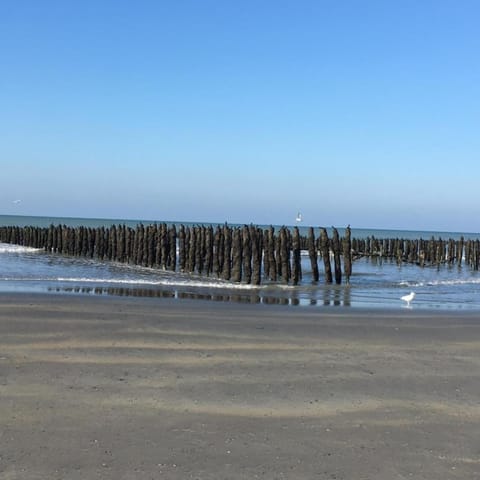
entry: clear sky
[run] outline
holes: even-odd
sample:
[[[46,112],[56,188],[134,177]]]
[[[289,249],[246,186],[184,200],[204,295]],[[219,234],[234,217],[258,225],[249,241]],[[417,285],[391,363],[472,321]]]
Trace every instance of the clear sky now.
[[[7,0],[0,2],[0,214],[13,214],[217,222],[293,224],[299,210],[306,225],[480,231],[480,3],[476,0],[405,0],[401,1],[283,0],[68,1]]]

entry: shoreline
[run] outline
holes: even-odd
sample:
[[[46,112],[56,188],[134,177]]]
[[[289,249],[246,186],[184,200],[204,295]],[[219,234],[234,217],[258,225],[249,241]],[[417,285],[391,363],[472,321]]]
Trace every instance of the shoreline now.
[[[317,313],[330,313],[334,311],[339,311],[355,313],[368,312],[379,314],[386,312],[391,313],[408,312],[423,313],[427,315],[473,315],[480,314],[480,306],[453,304],[449,305],[422,303],[415,301],[408,305],[399,298],[395,300],[382,303],[372,301],[363,303],[351,298],[350,293],[344,293],[345,286],[333,286],[326,290],[328,294],[322,300],[318,299],[314,300],[297,296],[282,296],[272,293],[259,295],[256,290],[242,292],[225,290],[218,292],[203,292],[181,291],[166,289],[155,289],[116,287],[46,287],[42,289],[24,289],[0,290],[0,298],[19,297],[60,297],[86,299],[103,298],[112,301],[129,300],[141,302],[146,300],[177,303],[181,305],[198,302],[202,305],[207,303],[230,305],[247,305],[263,307],[299,309],[299,313],[311,310]]]
[[[480,466],[477,443],[480,426],[480,361],[480,317],[478,313],[395,309],[335,308],[315,309],[192,300],[43,294],[0,293],[0,412],[2,453],[0,459],[1,478],[31,480],[54,478],[148,479],[165,477],[170,479],[319,478],[417,478],[428,479],[477,478]]]

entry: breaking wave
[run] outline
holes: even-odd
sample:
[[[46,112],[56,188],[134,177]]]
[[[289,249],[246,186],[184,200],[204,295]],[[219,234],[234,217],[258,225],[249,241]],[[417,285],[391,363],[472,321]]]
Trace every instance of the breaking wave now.
[[[70,277],[58,277],[55,281],[63,282],[80,283],[111,284],[116,284],[150,286],[177,286],[204,288],[227,289],[250,290],[257,290],[261,288],[261,286],[224,282],[217,282],[186,279],[172,279],[174,278],[156,280],[144,279],[126,279],[104,278]]]
[[[35,248],[16,245],[10,244],[0,243],[0,254],[3,253],[29,253],[38,252],[42,250],[43,249],[37,249]]]
[[[444,280],[420,281],[403,281],[399,283],[400,286],[405,287],[414,287],[437,286],[441,286],[464,285],[469,285],[480,284],[480,278],[478,279],[466,279]]]

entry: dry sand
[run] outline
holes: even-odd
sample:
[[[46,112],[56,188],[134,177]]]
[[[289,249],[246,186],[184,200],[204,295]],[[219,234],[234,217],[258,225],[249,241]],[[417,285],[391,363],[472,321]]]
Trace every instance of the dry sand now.
[[[480,314],[471,313],[419,313],[413,310],[371,311],[342,308],[304,308],[171,300],[16,294],[0,296],[0,474],[1,480],[58,479],[356,479],[480,479]]]

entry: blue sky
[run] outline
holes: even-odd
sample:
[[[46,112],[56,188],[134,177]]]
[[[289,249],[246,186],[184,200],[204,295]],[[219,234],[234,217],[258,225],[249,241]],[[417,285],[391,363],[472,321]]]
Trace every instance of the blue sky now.
[[[17,214],[216,222],[293,224],[297,211],[302,211],[305,225],[479,231],[480,125],[480,3],[476,1],[257,1],[81,1],[8,1],[0,2],[0,158],[3,173],[0,178],[0,214]]]

